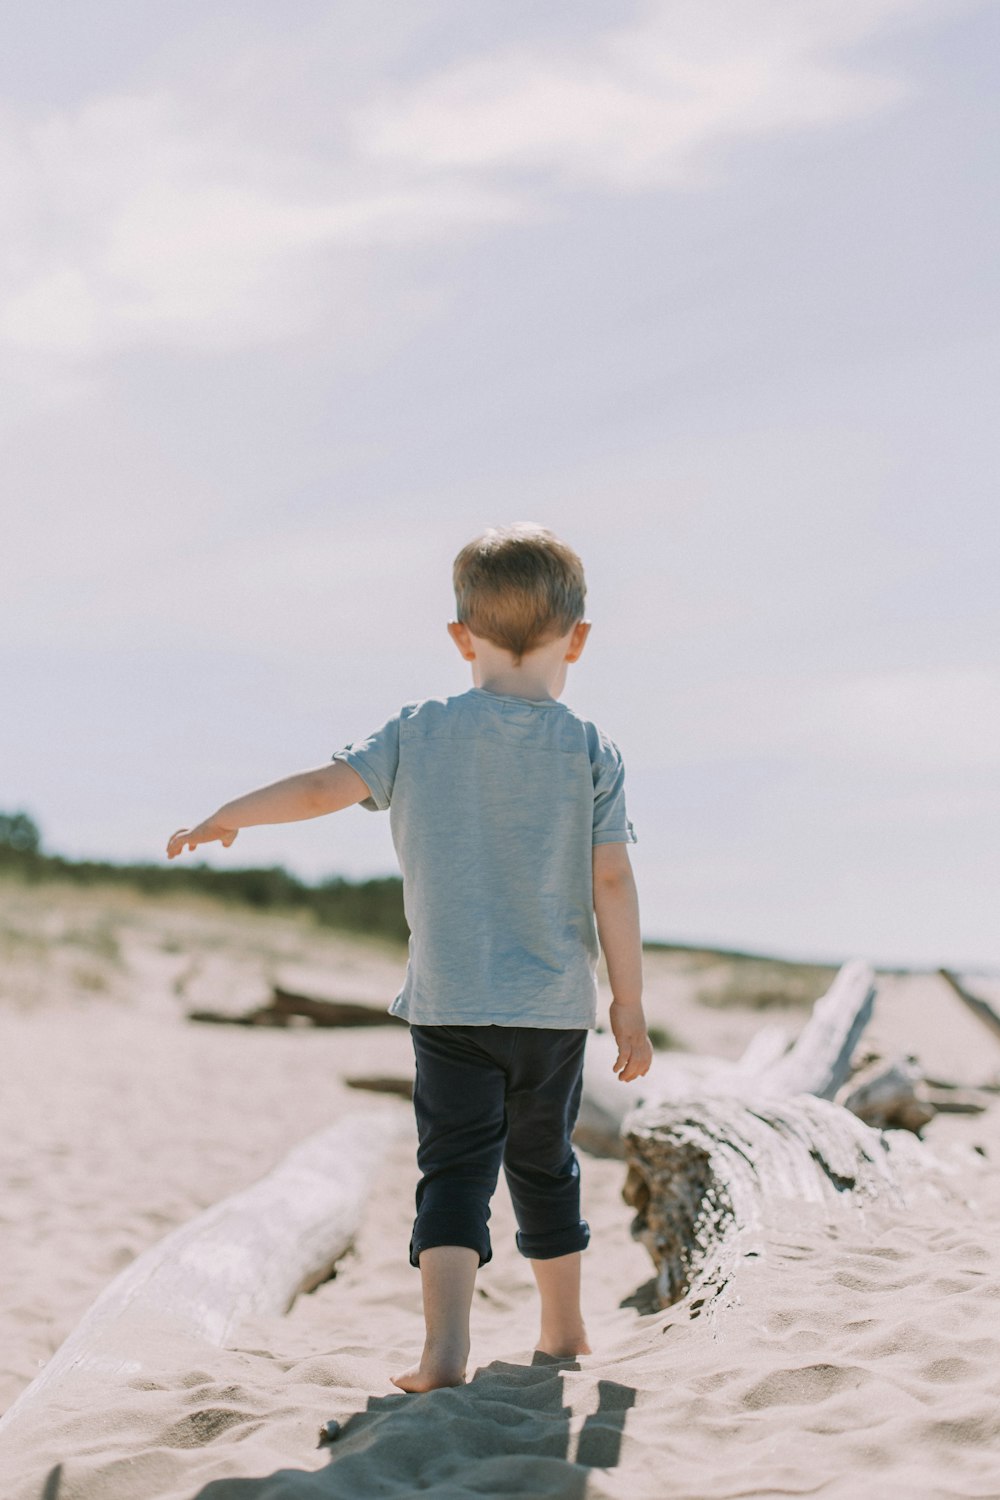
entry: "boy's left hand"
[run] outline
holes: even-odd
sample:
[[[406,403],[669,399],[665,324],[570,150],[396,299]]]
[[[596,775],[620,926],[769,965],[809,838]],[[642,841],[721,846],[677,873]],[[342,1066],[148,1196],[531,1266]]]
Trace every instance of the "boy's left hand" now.
[[[229,847],[236,839],[238,830],[226,827],[213,817],[205,820],[193,829],[180,829],[171,836],[166,851],[169,860],[182,853],[186,846],[193,852],[198,845],[218,841],[225,847]]]
[[[613,1065],[613,1071],[618,1075],[619,1081],[630,1082],[647,1074],[652,1062],[653,1052],[641,1004],[626,1005],[612,1000],[609,1014],[612,1032],[618,1047],[618,1055]]]

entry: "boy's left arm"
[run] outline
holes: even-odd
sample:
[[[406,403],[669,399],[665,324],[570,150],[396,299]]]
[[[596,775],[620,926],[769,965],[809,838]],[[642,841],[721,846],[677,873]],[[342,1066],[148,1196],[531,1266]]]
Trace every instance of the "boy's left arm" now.
[[[173,859],[186,848],[192,851],[199,845],[217,841],[228,847],[232,844],[240,828],[310,819],[343,809],[366,799],[371,795],[369,787],[355,770],[344,762],[339,760],[310,771],[304,771],[248,793],[227,803],[194,828],[177,830],[167,844],[167,857]]]

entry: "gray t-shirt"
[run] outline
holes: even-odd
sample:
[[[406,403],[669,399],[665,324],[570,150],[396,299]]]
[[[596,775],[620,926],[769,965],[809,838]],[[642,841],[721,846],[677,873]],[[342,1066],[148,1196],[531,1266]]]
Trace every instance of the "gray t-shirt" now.
[[[625,807],[623,761],[617,746],[594,725],[557,700],[535,701],[474,688],[462,694],[407,704],[381,728],[333,755],[355,768],[372,792],[361,807],[389,811],[392,835],[403,876],[405,910],[411,933],[406,981],[389,1010],[415,1024],[491,1024],[576,1029],[593,1027],[596,1018],[598,941],[593,909],[592,846],[599,843],[636,841]]]

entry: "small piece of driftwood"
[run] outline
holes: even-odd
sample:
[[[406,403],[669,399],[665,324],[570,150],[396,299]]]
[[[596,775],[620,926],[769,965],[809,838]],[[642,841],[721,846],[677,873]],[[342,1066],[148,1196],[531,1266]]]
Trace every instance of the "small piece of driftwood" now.
[[[406,1024],[401,1018],[392,1014],[385,1008],[357,1001],[321,999],[288,991],[274,985],[271,1002],[245,1013],[237,1014],[205,1010],[188,1011],[188,1019],[195,1021],[250,1026],[288,1027],[303,1019],[318,1027],[339,1027],[348,1028]]]
[[[938,972],[963,1002],[995,1035],[1000,1036],[1000,1017],[991,1005],[983,998],[974,994],[958,977],[954,972],[942,967]]]
[[[102,1400],[110,1400],[108,1382],[139,1376],[154,1359],[158,1336],[180,1337],[224,1347],[244,1317],[285,1313],[298,1295],[323,1282],[354,1239],[365,1207],[371,1200],[372,1179],[388,1147],[409,1124],[409,1116],[394,1106],[356,1113],[303,1141],[271,1172],[250,1187],[215,1204],[147,1249],[109,1284],[34,1381],[0,1419],[0,1432],[5,1438],[25,1415],[88,1381]]]
[[[895,1128],[917,1133],[937,1114],[937,1107],[927,1093],[925,1082],[917,1065],[908,1058],[900,1058],[887,1065],[876,1061],[860,1071],[837,1093],[836,1102],[870,1126],[880,1129]]]

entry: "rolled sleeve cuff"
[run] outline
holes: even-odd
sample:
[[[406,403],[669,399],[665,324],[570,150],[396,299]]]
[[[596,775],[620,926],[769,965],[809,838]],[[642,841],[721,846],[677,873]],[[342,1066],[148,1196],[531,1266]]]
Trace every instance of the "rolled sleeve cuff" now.
[[[638,842],[634,828],[631,822],[627,822],[624,828],[595,830],[592,840],[593,845],[620,842],[634,844]]]
[[[350,750],[339,750],[331,756],[332,761],[342,761],[356,771],[368,786],[371,796],[358,804],[368,810],[388,811],[390,804],[390,796],[385,784],[373,766],[362,756]]]

